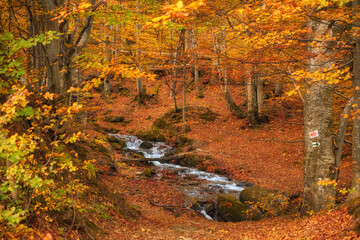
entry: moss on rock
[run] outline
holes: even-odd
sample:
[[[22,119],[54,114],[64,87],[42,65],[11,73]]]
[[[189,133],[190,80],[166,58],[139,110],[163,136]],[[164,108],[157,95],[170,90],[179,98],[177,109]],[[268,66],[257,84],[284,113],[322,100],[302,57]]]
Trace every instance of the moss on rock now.
[[[144,141],[155,141],[157,140],[156,135],[157,134],[152,131],[148,131],[140,130],[136,132],[136,136],[140,139]]]
[[[247,203],[252,205],[259,209],[262,212],[268,215],[274,215],[276,216],[282,214],[286,209],[290,200],[284,195],[275,191],[265,188],[257,186],[246,188],[240,193],[240,201],[243,203]]]
[[[136,153],[135,153],[131,156],[134,158],[144,158],[144,156],[140,154]]]
[[[140,144],[140,148],[145,149],[149,149],[153,147],[153,144],[149,143],[151,142],[145,141]]]
[[[200,159],[196,154],[188,153],[190,154],[186,154],[184,160],[181,161],[181,164],[185,166],[192,167],[196,167],[200,161]]]
[[[157,137],[157,141],[160,142],[165,142],[166,140],[165,136],[163,134],[159,134]]]
[[[224,221],[231,222],[238,222],[242,221],[247,220],[246,213],[246,212],[249,208],[250,207],[241,202],[235,197],[228,195],[222,195],[222,194],[218,196],[218,203],[219,215]]]
[[[187,145],[191,145],[192,141],[192,140],[182,135],[178,135],[180,136],[177,136],[175,140],[175,145],[176,143],[177,147],[182,147]]]
[[[155,120],[154,119],[153,126],[154,127],[156,127],[158,129],[167,129],[171,126],[170,125],[164,118],[159,118]]]
[[[122,116],[108,116],[106,117],[105,117],[104,121],[113,123],[117,123],[122,122],[124,121],[124,117]]]
[[[145,176],[149,178],[156,174],[156,170],[151,168],[146,168],[146,170],[145,168],[143,172],[144,176]]]

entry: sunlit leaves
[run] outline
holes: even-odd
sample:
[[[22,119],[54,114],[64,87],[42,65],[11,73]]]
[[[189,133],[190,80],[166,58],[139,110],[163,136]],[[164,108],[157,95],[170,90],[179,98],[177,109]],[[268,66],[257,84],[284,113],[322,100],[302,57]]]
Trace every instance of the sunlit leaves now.
[[[165,6],[163,9],[165,12],[165,14],[161,16],[152,19],[152,23],[148,23],[148,26],[157,27],[158,27],[160,22],[161,23],[166,24],[170,19],[174,19],[175,18],[181,21],[183,19],[187,17],[188,17],[191,12],[192,11],[197,9],[205,4],[203,0],[201,0],[195,1],[190,4],[185,6],[183,2],[181,0],[176,3],[177,4]]]

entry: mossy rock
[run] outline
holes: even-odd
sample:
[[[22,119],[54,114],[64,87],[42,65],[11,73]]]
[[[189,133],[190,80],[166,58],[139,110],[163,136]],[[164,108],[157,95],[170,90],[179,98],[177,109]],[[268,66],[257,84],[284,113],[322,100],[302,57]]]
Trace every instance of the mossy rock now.
[[[262,187],[256,186],[252,187],[250,187],[243,190],[240,195],[240,201],[244,203],[252,202],[257,203],[255,202],[259,202],[264,198],[274,193],[274,191]]]
[[[153,147],[153,144],[149,143],[151,142],[145,141],[140,144],[140,148],[145,149],[149,149]]]
[[[172,123],[180,123],[182,120],[182,111],[177,111],[173,110],[169,112],[164,115],[164,118],[168,120]]]
[[[165,136],[163,134],[159,134],[157,137],[157,142],[165,142],[166,140]]]
[[[122,116],[109,116],[105,117],[104,121],[114,123],[119,123],[124,121],[124,117]]]
[[[216,213],[216,204],[213,202],[208,202],[207,204],[206,202],[205,209],[206,213],[212,217],[214,217]]]
[[[170,125],[167,121],[167,120],[163,118],[160,118],[156,119],[153,123],[153,127],[156,127],[158,129],[167,129],[171,126]]]
[[[154,132],[150,131],[149,131],[140,130],[136,132],[136,136],[140,139],[144,141],[153,141],[155,142],[157,140],[156,135]]]
[[[186,145],[191,145],[192,141],[192,140],[182,135],[180,135],[176,137],[175,142],[176,146],[179,147],[188,146]]]
[[[113,148],[114,149],[120,151],[124,150],[124,148],[126,145],[125,141],[122,140],[117,138],[114,136],[108,136],[107,139],[110,144]]]
[[[109,144],[113,147],[112,148],[118,151],[123,151],[124,149],[124,145],[119,143],[115,143],[113,142]]]
[[[200,161],[200,158],[195,154],[194,154],[188,153],[190,154],[186,154],[184,160],[181,161],[181,164],[185,166],[192,167],[196,167]]]
[[[240,202],[245,203],[256,205],[259,210],[264,213],[268,215],[272,215],[276,216],[282,214],[286,209],[290,200],[284,195],[275,191],[265,188],[257,186],[252,186],[254,187],[249,187],[244,189],[240,194]]]
[[[145,168],[143,172],[144,176],[145,176],[149,178],[156,174],[156,170],[151,168],[146,168],[146,170]]]
[[[107,139],[109,143],[117,143],[123,145],[124,148],[126,146],[126,142],[114,136],[110,135],[106,137],[108,138]]]
[[[134,158],[146,158],[144,156],[138,153],[135,153],[131,156]]]
[[[218,203],[219,215],[224,221],[229,222],[238,222],[247,220],[246,212],[250,207],[247,205],[241,202],[235,197],[228,195],[222,195],[222,194],[218,196]]]
[[[191,203],[193,204],[189,207],[192,209],[196,211],[200,212],[202,209],[201,205],[197,202],[193,202],[195,203]]]

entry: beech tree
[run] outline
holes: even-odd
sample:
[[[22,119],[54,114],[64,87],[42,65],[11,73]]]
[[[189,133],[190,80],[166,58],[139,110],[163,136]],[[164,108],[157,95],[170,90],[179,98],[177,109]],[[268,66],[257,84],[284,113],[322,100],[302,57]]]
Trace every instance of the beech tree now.
[[[30,19],[33,26],[37,33],[43,31],[45,32],[52,31],[58,36],[50,42],[51,43],[41,48],[42,52],[45,59],[45,63],[47,76],[47,85],[49,90],[55,93],[63,95],[69,89],[72,84],[73,64],[73,60],[85,46],[89,38],[93,23],[94,15],[92,14],[100,5],[103,1],[97,2],[94,0],[90,0],[90,5],[82,4],[77,11],[84,10],[88,11],[88,15],[83,22],[82,26],[72,26],[72,29],[69,28],[70,22],[65,16],[62,16],[60,11],[68,5],[68,2],[64,1],[40,1],[42,14],[44,20],[43,22],[39,19]],[[30,14],[30,18],[34,17],[34,14]],[[33,11],[33,9],[28,7],[29,11]]]
[[[333,85],[329,84],[327,79],[307,79],[304,100],[304,123],[305,155],[304,184],[303,196],[306,208],[317,211],[322,209],[332,204],[335,198],[335,190],[333,185],[320,184],[322,181],[329,180],[331,181],[335,179],[335,159],[333,151],[332,132],[332,123]],[[330,69],[333,63],[331,59],[334,53],[326,42],[314,42],[321,39],[327,34],[332,36],[332,30],[329,26],[329,23],[311,19],[308,22],[308,26],[312,31],[309,38],[315,40],[309,44],[309,51],[312,55],[308,62],[308,70],[310,73],[325,69]]]

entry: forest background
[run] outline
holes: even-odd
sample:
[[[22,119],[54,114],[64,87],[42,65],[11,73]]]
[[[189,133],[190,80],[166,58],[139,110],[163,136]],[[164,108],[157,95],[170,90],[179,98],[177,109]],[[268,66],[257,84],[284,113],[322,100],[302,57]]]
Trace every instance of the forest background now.
[[[209,172],[224,166],[223,172],[235,178],[273,189],[278,189],[297,200],[290,203],[291,213],[310,226],[316,226],[315,221],[326,221],[322,214],[327,214],[329,226],[336,224],[335,230],[322,229],[319,234],[332,234],[339,238],[357,236],[351,229],[354,220],[348,215],[347,208],[355,209],[360,195],[360,82],[359,1],[334,0],[240,1],[180,1],[176,2],[148,1],[44,1],[10,0],[1,2],[0,27],[0,99],[1,103],[0,130],[0,151],[1,169],[0,204],[1,237],[13,239],[23,236],[38,238],[80,238],[86,236],[91,238],[111,225],[107,215],[91,220],[95,213],[109,211],[127,223],[138,216],[138,210],[126,203],[132,199],[104,173],[106,153],[111,166],[118,173],[135,171],[127,165],[118,161],[122,152],[120,148],[111,150],[105,132],[137,133],[152,126],[149,120],[161,117],[170,110],[180,115],[176,130],[161,132],[169,143],[179,139],[192,138],[215,157],[208,167]],[[220,235],[230,231],[242,238],[256,238],[258,229],[240,234],[228,225],[207,226]],[[139,221],[124,229],[117,237],[140,234],[155,235]],[[297,224],[281,218],[272,222],[267,219],[251,224],[259,227],[286,226],[293,230]],[[193,119],[194,112],[205,110],[214,118],[215,134],[209,124]],[[274,163],[274,159],[263,159],[272,147],[274,158],[287,160]],[[295,231],[299,238],[312,236],[312,232]],[[275,232],[274,238],[289,236],[284,229]],[[124,183],[140,187],[140,183],[120,178]],[[115,112],[128,114],[116,120]],[[226,160],[223,155],[233,155],[233,160]],[[232,153],[241,145],[242,153]],[[101,231],[98,222],[103,221],[105,227]],[[231,135],[233,143],[223,135]],[[228,151],[210,150],[217,147]],[[184,152],[192,149],[182,146]],[[243,166],[252,169],[246,173]],[[244,156],[250,163],[240,160]],[[295,175],[287,179],[288,172]],[[197,232],[189,235],[205,234]]]

